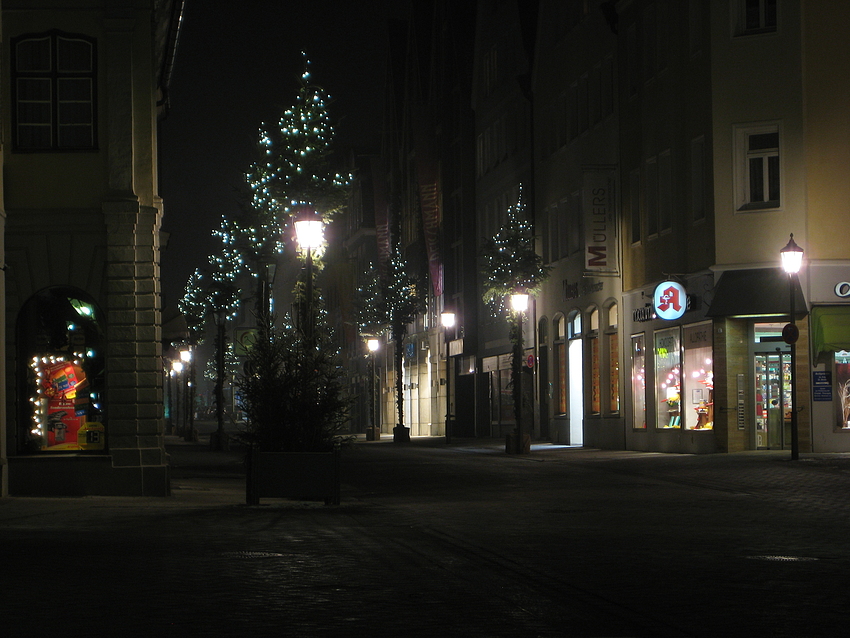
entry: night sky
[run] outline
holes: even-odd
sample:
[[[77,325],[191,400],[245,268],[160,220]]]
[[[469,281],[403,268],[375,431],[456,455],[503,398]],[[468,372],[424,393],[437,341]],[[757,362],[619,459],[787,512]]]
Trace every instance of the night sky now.
[[[337,131],[335,149],[377,150],[380,137],[388,18],[405,18],[405,0],[364,0],[352,2],[293,2],[282,0],[187,0],[170,93],[171,110],[160,126],[160,189],[165,209],[163,230],[171,235],[162,256],[163,308],[174,308],[186,281],[196,267],[206,267],[208,255],[217,249],[217,240],[210,235],[223,215],[236,211],[235,189],[243,185],[243,173],[255,158],[257,133],[262,121],[276,122],[284,108],[294,103],[298,79],[302,70],[302,50],[310,57],[313,81],[324,88],[331,98],[329,110]]]

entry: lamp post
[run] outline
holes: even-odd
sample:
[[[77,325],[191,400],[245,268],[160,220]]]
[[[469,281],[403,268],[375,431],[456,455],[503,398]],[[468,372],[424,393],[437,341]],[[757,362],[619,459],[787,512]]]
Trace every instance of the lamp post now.
[[[516,316],[517,323],[516,327],[517,331],[512,359],[512,377],[514,408],[516,427],[516,445],[512,450],[510,444],[507,451],[521,454],[525,452],[525,439],[522,418],[522,369],[523,337],[523,314],[528,309],[529,295],[523,290],[518,290],[510,295],[511,307]]]
[[[380,345],[377,338],[371,337],[367,339],[367,345],[369,352],[369,364],[370,404],[369,413],[370,417],[369,426],[367,430],[367,440],[380,440],[380,427],[377,423],[376,418],[376,398],[375,387],[376,383],[375,364],[375,357]]]
[[[320,215],[311,207],[304,207],[297,214],[294,222],[296,237],[299,247],[305,254],[306,275],[305,290],[305,315],[302,320],[302,332],[308,345],[312,349],[314,342],[313,289],[313,250],[321,245],[323,241],[324,223]]]
[[[445,438],[447,444],[451,443],[452,418],[451,412],[451,394],[450,390],[451,386],[452,360],[449,353],[449,349],[448,330],[455,326],[456,317],[454,312],[445,309],[441,314],[441,323],[444,328],[444,337],[446,356],[446,405],[445,428]]]
[[[185,395],[186,413],[184,417],[184,440],[189,441],[194,441],[194,412],[193,408],[194,398],[194,367],[193,354],[190,348],[188,348],[180,351],[180,357],[185,369],[187,370]]]
[[[790,345],[791,357],[791,460],[799,460],[799,439],[798,418],[796,400],[797,393],[796,374],[796,343],[799,337],[799,331],[796,325],[795,293],[796,293],[798,274],[802,265],[803,249],[795,243],[792,232],[788,244],[780,252],[782,267],[789,276],[790,306],[790,323],[783,328],[783,337],[786,343]]]
[[[181,411],[180,406],[180,389],[182,382],[181,374],[184,366],[182,361],[178,360],[174,360],[172,363],[171,376],[176,378],[174,385],[175,391],[175,395],[173,403],[172,430],[175,435],[182,431],[182,427],[180,423],[180,415]]]

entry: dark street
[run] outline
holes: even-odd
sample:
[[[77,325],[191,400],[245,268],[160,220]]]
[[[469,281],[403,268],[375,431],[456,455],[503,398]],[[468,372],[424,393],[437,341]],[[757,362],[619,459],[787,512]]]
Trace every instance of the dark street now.
[[[50,635],[60,632],[134,635],[439,636],[816,636],[837,634],[842,629],[848,557],[846,512],[850,483],[850,457],[809,455],[794,464],[782,453],[695,456],[608,452],[535,445],[531,456],[507,456],[497,441],[465,440],[448,446],[438,438],[416,438],[410,446],[360,441],[344,453],[341,506],[267,499],[258,507],[246,507],[239,452],[214,453],[203,443],[189,444],[170,437],[173,496],[166,498],[3,499],[0,503],[0,539],[5,596],[0,604],[13,636]],[[36,609],[27,601],[46,591],[46,604]]]

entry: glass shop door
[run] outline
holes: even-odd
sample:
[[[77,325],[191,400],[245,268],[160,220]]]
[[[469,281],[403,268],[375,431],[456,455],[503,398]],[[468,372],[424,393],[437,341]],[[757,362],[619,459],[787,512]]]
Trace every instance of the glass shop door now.
[[[757,449],[783,449],[790,444],[791,384],[791,353],[778,351],[774,352],[757,352],[754,357],[755,373],[755,441]]]

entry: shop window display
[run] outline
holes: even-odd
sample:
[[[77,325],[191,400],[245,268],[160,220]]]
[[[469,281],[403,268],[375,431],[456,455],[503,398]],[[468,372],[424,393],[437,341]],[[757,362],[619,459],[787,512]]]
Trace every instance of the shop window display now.
[[[71,288],[50,288],[36,294],[23,306],[18,319],[18,335],[20,378],[19,390],[26,398],[18,402],[20,408],[21,452],[101,451],[105,446],[105,432],[102,416],[102,391],[104,360],[101,344],[100,312],[86,295]]]
[[[658,406],[656,426],[661,429],[676,428],[681,428],[681,389],[680,366],[680,329],[677,327],[655,332],[656,394]]]
[[[633,420],[632,428],[637,429],[645,429],[647,426],[646,413],[646,383],[645,362],[646,358],[645,349],[645,336],[642,334],[632,336],[632,403],[634,407]]]
[[[567,379],[566,370],[567,362],[566,353],[565,332],[566,322],[564,317],[559,317],[555,322],[556,343],[554,344],[557,393],[556,414],[562,415],[567,413]]]
[[[599,312],[598,308],[593,308],[590,312],[590,333],[588,338],[591,358],[590,413],[595,414],[600,414],[601,410],[601,381],[599,331]]]
[[[619,340],[617,331],[618,319],[618,308],[617,304],[612,304],[608,310],[608,327],[606,331],[609,365],[609,389],[608,398],[609,402],[608,407],[609,412],[613,414],[619,413],[620,407],[619,378],[619,363],[620,353]]]
[[[850,429],[850,352],[846,351],[840,351],[835,353],[835,377],[838,394],[839,404],[839,428],[847,430]]]
[[[692,326],[686,326],[683,330],[683,371],[684,391],[682,395],[683,411],[682,418],[684,428],[694,430],[713,430],[714,415],[713,394],[712,337],[710,321]]]

